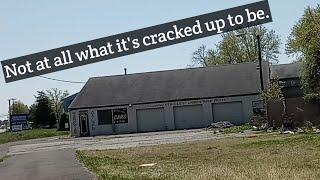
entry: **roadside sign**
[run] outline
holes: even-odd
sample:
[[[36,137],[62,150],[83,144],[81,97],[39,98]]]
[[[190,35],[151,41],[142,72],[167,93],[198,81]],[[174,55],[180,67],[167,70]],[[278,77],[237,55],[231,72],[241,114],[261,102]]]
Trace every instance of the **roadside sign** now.
[[[24,130],[23,129],[23,128],[22,124],[18,125],[12,125],[11,128],[12,132],[16,132]]]
[[[24,129],[28,129],[28,118],[29,114],[15,114],[11,115],[11,128],[13,132],[14,130],[14,128],[19,131],[23,130]]]

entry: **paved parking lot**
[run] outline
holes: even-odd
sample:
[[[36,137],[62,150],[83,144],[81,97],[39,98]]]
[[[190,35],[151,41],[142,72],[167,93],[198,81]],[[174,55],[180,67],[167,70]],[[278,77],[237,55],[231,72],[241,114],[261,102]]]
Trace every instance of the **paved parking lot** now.
[[[37,142],[31,141],[28,143],[17,145],[11,146],[9,149],[9,155],[32,153],[45,151],[66,149],[83,150],[92,150],[128,148],[129,147],[147,146],[163,144],[172,143],[176,143],[212,139],[217,139],[236,135],[227,135],[223,134],[219,135],[214,134],[210,131],[200,130],[184,130],[180,131],[154,132],[150,133],[130,134],[123,135],[101,136],[94,137],[74,138],[59,139],[55,138],[51,138],[35,141]],[[244,136],[248,134],[239,134],[235,136]]]

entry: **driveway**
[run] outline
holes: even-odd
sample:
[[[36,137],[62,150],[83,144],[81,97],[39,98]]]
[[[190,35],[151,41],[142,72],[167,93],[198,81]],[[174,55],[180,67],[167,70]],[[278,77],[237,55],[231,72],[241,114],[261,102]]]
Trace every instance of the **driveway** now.
[[[66,149],[83,150],[93,150],[114,149],[134,147],[156,145],[172,143],[177,143],[213,139],[219,139],[227,137],[231,137],[240,136],[238,137],[246,136],[251,134],[251,132],[240,134],[214,134],[210,131],[201,130],[190,130],[172,131],[156,132],[133,134],[118,135],[102,136],[91,137],[77,138],[66,138],[62,139],[54,138],[45,139],[43,140],[31,141],[27,143],[11,146],[8,153],[10,155],[14,155],[32,153],[40,152],[45,151]]]
[[[66,150],[60,150],[44,151],[35,153],[31,153],[20,155],[15,155],[9,158],[0,164],[0,179],[15,180],[40,180],[44,179],[61,180],[82,180],[94,179],[94,175],[84,168],[76,159],[74,150],[70,149]]]
[[[78,150],[114,149],[154,145],[195,141],[213,139],[219,139],[229,137],[242,137],[250,135],[252,133],[232,134],[214,134],[210,131],[200,130],[183,130],[181,131],[176,131],[158,132],[134,134],[103,136],[79,138],[65,138],[61,139],[57,138],[47,138],[20,142],[7,147],[8,153],[11,157],[0,164],[0,179],[50,179],[94,179],[94,176],[83,167],[81,165],[75,157],[75,151]]]

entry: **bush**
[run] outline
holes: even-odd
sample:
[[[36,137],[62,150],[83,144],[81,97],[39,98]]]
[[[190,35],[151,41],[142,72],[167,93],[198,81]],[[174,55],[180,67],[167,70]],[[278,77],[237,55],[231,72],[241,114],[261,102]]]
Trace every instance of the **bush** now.
[[[253,126],[257,127],[258,130],[266,130],[268,127],[268,122],[267,118],[266,118],[262,116],[252,116],[251,120],[250,121],[250,125]]]
[[[301,128],[306,132],[313,132],[313,126],[312,128],[313,125],[311,121],[305,121],[303,126]]]

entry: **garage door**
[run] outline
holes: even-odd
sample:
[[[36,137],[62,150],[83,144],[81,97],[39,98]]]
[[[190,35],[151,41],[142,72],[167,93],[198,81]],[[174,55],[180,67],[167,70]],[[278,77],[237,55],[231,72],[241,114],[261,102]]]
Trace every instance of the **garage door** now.
[[[174,112],[175,128],[178,129],[182,129],[201,128],[207,126],[203,119],[203,110],[202,105],[192,105],[188,106],[184,106],[174,107]]]
[[[166,130],[166,126],[164,116],[164,109],[162,108],[153,108],[151,109],[141,109],[136,111],[137,115],[138,131],[139,132],[146,132],[157,131]]]
[[[234,124],[238,125],[244,123],[243,116],[242,103],[240,102],[232,102],[228,103],[222,103],[214,104],[212,105],[213,109],[213,113],[214,119],[215,122],[224,121],[228,121]]]

